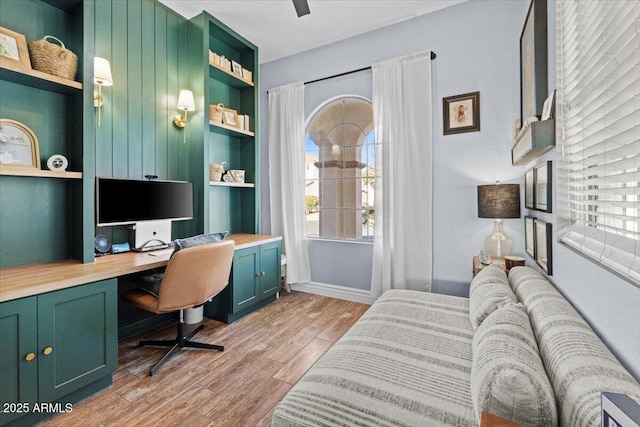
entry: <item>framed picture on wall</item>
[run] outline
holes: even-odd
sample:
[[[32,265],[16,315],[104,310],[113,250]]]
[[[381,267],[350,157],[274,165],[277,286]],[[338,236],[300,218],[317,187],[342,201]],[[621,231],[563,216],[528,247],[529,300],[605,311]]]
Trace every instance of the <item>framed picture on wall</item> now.
[[[552,162],[548,161],[533,168],[534,172],[535,191],[534,200],[534,209],[545,212],[550,213],[552,212],[551,178]]]
[[[534,218],[529,216],[524,216],[525,224],[525,247],[527,254],[535,260],[535,245],[534,222]]]
[[[534,170],[535,169],[531,168],[525,172],[525,208],[530,209],[535,209],[535,197],[534,174]]]
[[[544,271],[547,275],[552,275],[552,224],[536,219],[534,219],[535,250],[535,258],[536,262]]]
[[[480,91],[443,98],[443,131],[444,135],[468,132],[480,131]]]
[[[541,116],[545,100],[549,94],[547,72],[548,61],[547,56],[547,0],[532,0],[526,17],[520,40],[521,91],[521,123],[525,124],[526,118]]]

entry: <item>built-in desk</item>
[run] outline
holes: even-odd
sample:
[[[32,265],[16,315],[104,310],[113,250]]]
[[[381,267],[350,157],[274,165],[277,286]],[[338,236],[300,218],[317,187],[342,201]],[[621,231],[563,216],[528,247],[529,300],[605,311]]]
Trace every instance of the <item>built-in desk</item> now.
[[[72,260],[28,265],[4,269],[0,269],[0,302],[3,302],[63,289],[92,282],[113,278],[166,266],[173,249],[165,249],[160,251],[144,252],[130,252],[96,258],[95,262],[85,264]],[[278,236],[239,233],[230,235],[226,238],[235,242],[235,251],[274,242],[279,242],[282,238]]]
[[[150,270],[167,267],[172,249],[150,252],[107,255],[85,264],[75,261],[64,261],[9,268],[0,270],[0,360],[3,370],[0,380],[0,406],[13,408],[20,403],[23,412],[0,412],[0,425],[31,425],[51,414],[31,411],[37,402],[65,404],[78,401],[110,385],[117,363],[118,311],[120,307],[118,295],[119,282],[124,278]],[[268,235],[232,234],[226,238],[236,242],[230,285],[205,307],[205,313],[210,317],[230,322],[274,300],[279,289],[281,237]]]

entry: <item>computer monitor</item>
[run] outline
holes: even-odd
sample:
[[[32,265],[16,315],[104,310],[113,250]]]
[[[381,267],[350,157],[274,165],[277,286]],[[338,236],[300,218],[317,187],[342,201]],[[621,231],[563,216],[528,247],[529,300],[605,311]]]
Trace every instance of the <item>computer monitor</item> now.
[[[193,219],[193,183],[184,181],[122,179],[118,178],[96,178],[96,223],[97,227],[120,225],[127,225],[135,233],[131,243],[134,249],[141,250],[157,249],[168,246],[171,241],[171,221]]]

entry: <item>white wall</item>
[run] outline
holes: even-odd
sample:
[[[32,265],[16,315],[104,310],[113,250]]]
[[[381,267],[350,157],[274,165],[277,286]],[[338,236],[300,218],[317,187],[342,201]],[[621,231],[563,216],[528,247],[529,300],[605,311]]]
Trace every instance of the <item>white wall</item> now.
[[[434,241],[433,278],[435,291],[463,295],[467,295],[472,269],[472,257],[483,247],[483,240],[494,228],[491,220],[477,218],[476,186],[497,181],[522,183],[523,169],[511,167],[510,159],[513,119],[519,115],[519,38],[528,3],[521,1],[468,2],[343,41],[261,65],[260,76],[262,118],[260,130],[262,159],[268,158],[268,106],[266,92],[269,88],[297,81],[307,81],[368,66],[378,61],[427,49],[435,51],[438,57],[432,62],[433,70],[434,150],[433,169],[425,165],[424,172],[434,174]],[[481,112],[481,132],[442,136],[441,97],[466,93],[480,90]],[[334,95],[347,92],[371,97],[371,72],[367,71],[325,82],[306,85],[305,90],[314,100],[307,102],[307,115],[313,106]],[[330,279],[329,271],[346,286],[362,288],[362,280],[352,284],[345,283],[345,274],[353,264],[353,258],[337,256],[345,261],[344,265],[317,266],[316,270],[325,272],[325,280]],[[269,213],[268,170],[264,167],[261,171],[261,231],[269,231]],[[514,240],[516,248],[523,248],[523,226],[521,220],[505,220],[505,228]],[[341,251],[340,244],[312,242],[314,254]],[[350,249],[343,244],[345,255]],[[317,93],[326,95],[316,100]],[[370,275],[363,281],[369,283]]]
[[[438,54],[433,66],[434,147],[433,270],[434,292],[466,296],[471,278],[471,258],[482,248],[483,240],[492,230],[492,220],[477,218],[476,186],[497,181],[523,184],[524,170],[545,160],[557,161],[554,151],[526,166],[512,167],[510,157],[513,121],[520,113],[519,66],[519,39],[530,0],[487,0],[468,2],[340,42],[262,65],[260,75],[262,113],[260,127],[262,159],[268,159],[268,108],[266,90],[287,83],[310,80],[368,66],[373,62],[430,48]],[[640,289],[610,273],[555,241],[553,247],[554,273],[549,278],[574,305],[635,377],[640,380]],[[370,280],[368,267],[352,270],[355,261],[348,245],[322,242],[312,249],[314,257],[331,259],[326,268],[320,268],[322,281],[358,289]],[[481,132],[442,136],[442,97],[480,90],[481,106]],[[330,98],[333,90],[354,87],[353,93],[363,90],[370,81],[370,72],[343,77],[321,88]],[[555,89],[555,0],[549,1],[549,90]],[[268,162],[264,161],[261,171],[261,231],[269,232]],[[514,240],[514,252],[524,256],[523,220],[505,220],[505,228]],[[555,232],[555,215],[535,212],[535,216],[553,223]],[[536,267],[529,257],[526,264]],[[308,85],[308,92],[317,90]],[[554,177],[554,208],[556,190]]]

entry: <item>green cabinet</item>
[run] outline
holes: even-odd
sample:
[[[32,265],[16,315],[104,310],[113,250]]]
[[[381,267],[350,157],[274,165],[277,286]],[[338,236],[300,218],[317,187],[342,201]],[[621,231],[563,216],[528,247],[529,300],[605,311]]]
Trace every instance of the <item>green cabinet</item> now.
[[[205,305],[205,315],[228,324],[262,307],[275,300],[280,289],[281,269],[280,259],[281,255],[281,240],[258,244],[235,250],[229,286],[209,303]]]
[[[115,278],[12,301],[0,304],[0,403],[4,407],[5,403],[25,404],[27,408],[33,409],[33,404],[57,402],[77,391],[105,378],[110,379],[117,366],[117,287]],[[13,412],[0,414],[0,426],[26,414]]]
[[[280,260],[281,246],[280,241],[237,250],[234,256],[232,271],[231,288],[232,298],[231,313],[238,313],[247,308],[255,305],[266,299],[274,298],[279,289],[280,283]]]

